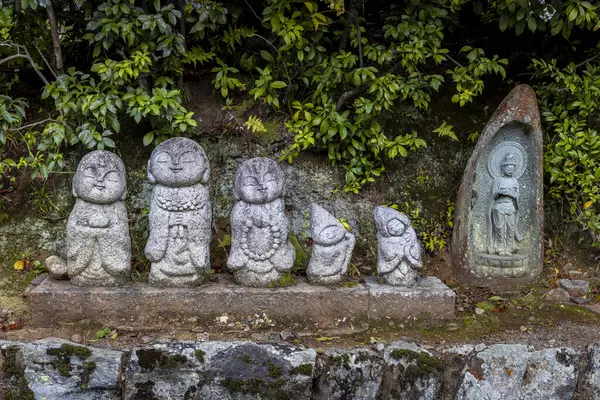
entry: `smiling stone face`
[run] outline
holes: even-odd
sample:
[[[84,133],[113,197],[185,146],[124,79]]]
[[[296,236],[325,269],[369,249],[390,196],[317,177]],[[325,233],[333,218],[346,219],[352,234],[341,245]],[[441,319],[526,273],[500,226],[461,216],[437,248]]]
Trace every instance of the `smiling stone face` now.
[[[89,153],[84,156],[80,162],[73,180],[73,195],[91,203],[102,204],[109,204],[124,199],[126,188],[125,168],[120,158],[111,152],[98,150]]]
[[[149,180],[153,183],[158,183],[166,186],[177,187],[189,186],[201,182],[206,184],[209,174],[209,168],[205,153],[198,143],[192,140],[186,138],[178,137],[169,139],[159,145],[153,152],[150,159],[148,169]]]
[[[283,172],[276,162],[267,158],[253,158],[241,164],[237,172],[235,186],[236,192],[240,200],[253,204],[263,204],[271,202],[280,197],[283,191]]]

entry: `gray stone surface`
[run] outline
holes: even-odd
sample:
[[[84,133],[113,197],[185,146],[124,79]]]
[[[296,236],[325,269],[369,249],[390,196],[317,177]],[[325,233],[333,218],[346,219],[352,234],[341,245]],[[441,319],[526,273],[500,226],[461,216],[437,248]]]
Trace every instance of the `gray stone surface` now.
[[[470,359],[457,395],[456,400],[478,400],[482,399],[499,400],[516,400],[527,399],[531,400],[564,399],[572,399],[575,393],[578,372],[576,368],[578,360],[578,355],[573,349],[565,348],[553,348],[534,351],[529,346],[519,345],[498,344],[490,346],[483,350],[478,352]]]
[[[542,268],[543,198],[542,181],[543,151],[541,125],[535,92],[527,85],[519,85],[505,98],[487,124],[466,166],[456,203],[452,242],[453,261],[458,279],[484,285],[512,287],[528,283],[538,275]]]
[[[381,385],[384,373],[384,365],[383,361],[378,353],[366,348],[361,348],[350,350],[327,350],[324,355],[318,359],[318,376],[315,386],[314,400],[341,400],[345,399],[368,400],[379,399],[381,394]]]
[[[6,392],[0,398],[24,399],[28,393],[36,399],[59,400],[96,400],[121,399],[120,390],[122,366],[125,353],[121,351],[89,347],[58,339],[45,339],[30,343],[19,343],[4,341],[0,341],[3,363],[11,362],[6,368],[16,367],[8,374],[15,373],[19,376],[10,389],[16,397],[8,397]],[[72,355],[73,348],[81,355]],[[66,350],[64,346],[72,346]],[[81,353],[82,348],[85,353]]]
[[[229,274],[215,275],[216,282],[196,288],[159,288],[141,284],[126,287],[80,288],[63,281],[47,279],[29,293],[33,325],[50,326],[65,322],[85,321],[122,329],[160,329],[167,325],[173,329],[190,327],[189,318],[196,318],[195,326],[214,327],[217,318],[227,314],[231,322],[240,322],[250,316],[265,314],[269,318],[276,321],[277,327],[295,326],[294,330],[337,329],[357,328],[367,324],[369,320],[381,320],[402,322],[408,318],[417,317],[424,320],[434,320],[452,318],[454,313],[455,294],[437,278],[423,278],[417,286],[410,288],[378,284],[375,277],[365,277],[365,283],[352,287],[340,287],[311,285],[299,278],[294,286],[281,288],[257,288],[243,287],[235,284]]]
[[[316,355],[315,349],[304,349],[284,344],[257,344],[250,342],[206,342],[204,343],[180,343],[158,344],[133,350],[125,371],[124,399],[149,399],[153,398],[201,400],[268,399],[291,399],[306,400],[310,399]]]
[[[377,229],[378,250],[377,273],[380,281],[387,284],[399,286],[414,286],[417,282],[419,275],[418,271],[422,269],[421,246],[407,216],[389,207],[379,206],[374,212]]]
[[[191,139],[176,137],[164,141],[153,151],[148,164],[148,179],[154,185],[150,207],[150,232],[145,251],[146,256],[152,263],[149,279],[150,285],[171,287],[188,286],[195,286],[203,282],[205,276],[210,267],[210,248],[212,218],[208,183],[210,175],[209,161],[202,147]]]
[[[571,297],[582,297],[587,295],[589,290],[590,286],[589,282],[585,280],[577,280],[563,279],[559,279],[558,283],[560,287],[567,291]]]
[[[126,187],[125,168],[121,159],[116,155],[107,151],[96,150],[85,155],[80,161],[73,179],[72,193],[76,198],[76,202],[67,222],[67,264],[68,274],[73,284],[77,285],[104,286],[122,285],[130,280],[131,266],[131,245],[127,211],[125,205]]]
[[[444,362],[434,356],[430,352],[416,344],[402,341],[391,342],[386,348],[383,356],[386,367],[383,385],[383,390],[386,395],[386,399],[393,399],[402,400],[406,399],[423,400],[435,400],[439,398],[443,382]]]
[[[556,288],[548,291],[545,296],[545,300],[551,302],[564,303],[568,303],[570,298],[569,297],[569,293],[565,290],[561,288]]]
[[[587,352],[589,363],[583,377],[583,381],[580,387],[581,389],[580,398],[590,400],[600,400],[600,343],[596,343],[588,347]]]
[[[232,234],[230,254],[227,263],[228,268],[233,271],[236,281],[243,286],[264,287],[278,283],[284,274],[292,268],[295,258],[295,251],[288,238],[290,227],[282,197],[284,186],[284,176],[282,170],[275,161],[267,158],[253,158],[242,163],[238,169],[235,181],[235,193],[237,201],[230,216]]]
[[[341,282],[347,271],[354,247],[355,243],[355,238],[334,216],[318,205],[313,203],[310,210],[311,226],[311,235],[313,243],[311,256],[307,270],[307,274],[308,280],[312,283],[323,284],[332,284]]]
[[[68,269],[65,260],[56,255],[52,255],[47,257],[44,263],[45,267],[46,266],[51,277],[55,279],[68,279]]]

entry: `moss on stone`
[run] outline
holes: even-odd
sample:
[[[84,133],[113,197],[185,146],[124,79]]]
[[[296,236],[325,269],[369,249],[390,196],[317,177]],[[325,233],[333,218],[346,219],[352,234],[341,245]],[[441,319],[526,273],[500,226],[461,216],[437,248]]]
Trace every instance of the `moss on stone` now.
[[[83,371],[81,381],[81,386],[83,389],[87,388],[91,375],[96,368],[97,367],[96,363],[92,362],[85,362],[83,365]]]
[[[77,346],[65,343],[58,348],[50,348],[46,350],[46,354],[53,356],[76,356],[85,359],[93,354],[90,349],[86,347],[82,346]]]
[[[19,365],[19,362],[17,358],[20,350],[18,346],[11,346],[2,350],[2,355],[4,359],[2,365],[2,370],[10,386],[0,391],[0,398],[7,400],[35,400],[35,395],[29,388],[27,381],[24,375],[24,366]]]
[[[255,362],[253,358],[248,354],[243,354],[237,358],[239,358],[241,360],[245,363],[248,364],[255,364]]]
[[[395,349],[390,352],[390,356],[394,359],[399,361],[402,360],[409,364],[405,369],[405,378],[411,382],[422,377],[426,377],[434,374],[438,374],[444,372],[444,363],[439,359],[430,355],[425,352],[419,352],[406,349]]]
[[[310,255],[306,250],[300,243],[298,237],[294,234],[290,232],[288,237],[290,242],[294,248],[296,256],[292,270],[297,271],[306,269],[308,265]]]
[[[306,364],[301,364],[291,370],[292,375],[293,374],[297,374],[302,375],[311,376],[313,372],[313,366],[312,364],[304,363]]]
[[[194,354],[196,358],[200,363],[204,363],[205,361],[205,352],[202,350],[198,349],[196,350],[195,350]]]
[[[269,288],[279,288],[292,286],[295,282],[294,278],[291,272],[286,272],[288,273],[283,274],[279,280],[275,282],[272,282],[266,286]]]
[[[286,382],[286,379],[280,378],[275,380],[265,381],[256,378],[252,379],[238,379],[228,378],[221,381],[221,383],[228,391],[235,393],[234,392],[253,395],[260,394],[262,398],[273,400],[286,400],[290,398],[291,393],[287,393],[283,388]]]
[[[266,364],[267,370],[269,373],[270,377],[274,378],[278,378],[282,376],[283,374],[282,367],[274,363],[270,360],[268,360]]]
[[[170,354],[164,351],[155,349],[141,349],[136,351],[136,354],[138,358],[138,363],[142,369],[150,371],[154,370],[156,368],[172,368],[178,364],[182,364],[187,361],[187,357],[177,354]]]

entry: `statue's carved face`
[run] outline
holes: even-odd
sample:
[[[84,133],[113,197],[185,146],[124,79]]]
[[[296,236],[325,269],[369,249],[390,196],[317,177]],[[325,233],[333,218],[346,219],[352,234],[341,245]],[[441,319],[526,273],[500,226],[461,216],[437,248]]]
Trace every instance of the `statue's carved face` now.
[[[515,171],[516,166],[513,164],[507,164],[503,166],[503,172],[505,176],[512,177]]]
[[[160,144],[153,152],[149,162],[148,173],[150,181],[158,183],[166,186],[181,187],[192,185],[201,182],[205,183],[208,179],[209,172],[207,159],[203,150],[197,143],[189,139],[180,137],[170,139]]]
[[[405,224],[398,219],[395,218],[390,220],[387,224],[387,230],[390,236],[400,236],[405,232],[406,228]]]
[[[345,228],[335,225],[330,225],[319,232],[317,237],[313,239],[316,243],[327,246],[336,244],[340,242],[344,239],[347,232]]]
[[[73,191],[75,196],[92,203],[103,204],[109,204],[124,199],[126,188],[126,181],[123,163],[119,157],[112,153],[104,151],[94,151],[86,155],[80,162],[73,181]]]
[[[265,158],[254,158],[243,163],[239,168],[237,173],[235,187],[239,198],[246,202],[256,204],[262,204],[271,202],[280,197],[283,190],[283,173],[278,165],[272,160]]]

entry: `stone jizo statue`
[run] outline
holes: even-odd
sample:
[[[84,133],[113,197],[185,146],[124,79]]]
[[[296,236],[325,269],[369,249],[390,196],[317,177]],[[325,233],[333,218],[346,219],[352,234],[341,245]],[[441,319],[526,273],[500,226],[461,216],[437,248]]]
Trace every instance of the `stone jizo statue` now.
[[[118,156],[110,152],[97,150],[86,154],[79,163],[72,185],[73,194],[76,198],[76,203],[69,216],[67,227],[67,273],[74,285],[105,286],[122,285],[130,280],[131,264],[131,247],[127,212],[124,200],[126,195],[126,180],[124,164]]]
[[[311,227],[311,235],[313,242],[312,255],[308,266],[307,273],[308,278],[311,283],[324,284],[332,284],[341,282],[347,271],[355,243],[355,237],[331,214],[317,204],[312,204],[310,213]]]
[[[152,263],[149,278],[149,284],[157,286],[178,287],[198,285],[202,283],[206,274],[210,268],[209,253],[212,214],[209,199],[209,190],[208,183],[210,175],[209,162],[202,147],[191,139],[180,137],[165,140],[152,153],[148,166],[148,179],[154,185],[149,215],[150,233],[145,249],[146,256]]]
[[[236,172],[235,189],[235,195],[238,200],[231,213],[232,244],[230,254],[227,262],[228,268],[232,271],[237,282],[243,286],[264,287],[279,281],[283,275],[292,268],[295,258],[295,251],[288,239],[289,229],[289,222],[285,214],[285,209],[283,199],[284,178],[282,170],[275,161],[267,158],[253,158],[242,163]]]
[[[378,248],[378,263],[377,265],[378,277],[381,282],[392,285],[409,287],[415,285],[419,276],[419,272],[422,268],[421,251],[421,247],[419,242],[407,216],[391,208],[380,206],[375,209],[375,219],[377,228]]]
[[[515,241],[521,241],[523,238],[519,228],[519,184],[517,180],[514,176],[516,171],[517,164],[523,164],[523,159],[519,160],[517,156],[513,152],[509,152],[504,155],[500,161],[499,176],[495,176],[493,182],[488,225],[489,227],[489,253],[504,256],[510,256],[517,248]],[[493,162],[498,162],[492,157]]]

